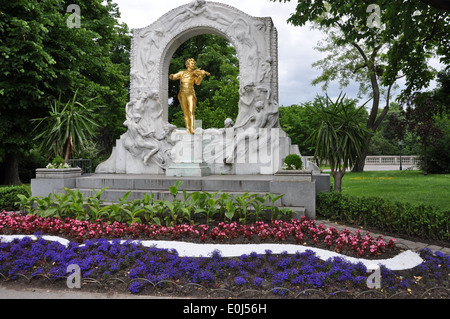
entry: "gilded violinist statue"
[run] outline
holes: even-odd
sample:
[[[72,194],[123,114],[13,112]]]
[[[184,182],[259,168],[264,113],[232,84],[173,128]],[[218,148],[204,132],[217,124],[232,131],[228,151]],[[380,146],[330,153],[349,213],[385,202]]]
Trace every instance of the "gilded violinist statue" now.
[[[196,85],[200,85],[205,75],[209,77],[210,73],[201,69],[200,68],[196,69],[196,61],[190,57],[185,63],[187,70],[185,71],[181,71],[175,74],[172,74],[168,77],[172,80],[180,80],[180,91],[178,95],[178,99],[184,114],[184,116],[187,132],[194,135],[195,112],[196,108],[197,100],[194,88],[194,82]]]

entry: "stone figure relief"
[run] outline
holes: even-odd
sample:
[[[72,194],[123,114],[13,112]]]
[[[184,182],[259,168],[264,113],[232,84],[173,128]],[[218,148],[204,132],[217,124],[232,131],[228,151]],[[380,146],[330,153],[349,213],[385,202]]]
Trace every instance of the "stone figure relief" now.
[[[147,78],[153,74],[155,70],[156,62],[152,60],[152,51],[159,50],[161,40],[164,35],[163,31],[160,27],[155,30],[147,30],[139,34],[139,38],[141,38],[137,51],[136,64],[133,71],[131,73],[131,77],[135,80],[142,84]]]
[[[205,0],[193,0],[188,4],[186,8],[175,17],[167,26],[169,32],[176,28],[182,28],[185,23],[190,19],[197,17],[204,17],[209,20],[216,22],[224,26],[229,26],[233,21],[224,15],[217,12],[213,12],[209,9]]]
[[[273,123],[273,117],[277,117],[275,116],[279,113],[277,112],[267,112],[262,110],[266,107],[263,101],[258,101],[255,105],[255,112],[247,118],[245,122],[239,127],[234,127],[237,128],[241,128],[245,129],[252,128],[266,128],[271,126],[267,124]]]
[[[170,136],[175,126],[168,123],[164,123],[162,119],[162,109],[158,99],[158,94],[155,92],[150,93],[144,92],[139,92],[138,97],[134,100],[130,101],[126,106],[126,112],[127,118],[124,124],[128,129],[126,133],[122,136],[123,140],[123,145],[130,154],[141,159],[145,165],[150,165],[152,161],[162,168],[167,168],[171,161],[170,154],[171,145]]]
[[[270,112],[270,97],[269,99],[270,92],[267,88],[261,87],[255,87],[251,85],[243,89],[240,102],[243,103],[245,110],[244,116],[240,118],[240,121],[233,128],[237,128],[247,129],[252,128],[269,128],[274,127],[273,123],[277,121],[278,112]]]
[[[230,128],[232,128],[234,126],[234,122],[231,118],[227,118],[224,122],[224,127],[225,129]]]
[[[245,54],[244,61],[247,61],[247,65],[245,66],[252,70],[252,73],[256,74],[255,79],[259,78],[257,75],[259,72],[259,50],[257,42],[253,38],[250,27],[251,26],[242,19],[238,19],[234,24],[234,35],[237,40],[239,44],[243,46],[242,50]]]
[[[273,58],[269,56],[266,60],[264,60],[261,66],[261,73],[259,79],[260,82],[262,82],[266,79],[270,81],[272,78],[272,70]]]
[[[270,89],[263,86],[257,86],[253,83],[247,84],[239,90],[240,97],[239,104],[239,113],[234,128],[269,128],[276,127],[273,123],[277,123],[278,114],[277,108],[276,101],[272,100]]]
[[[250,115],[252,109],[256,98],[256,89],[253,82],[243,86],[239,90],[239,103],[238,107],[239,109],[239,113],[237,117],[236,122],[234,127],[240,127],[246,120]]]
[[[257,29],[261,31],[266,32],[267,29],[267,25],[265,20],[257,20],[254,24]]]

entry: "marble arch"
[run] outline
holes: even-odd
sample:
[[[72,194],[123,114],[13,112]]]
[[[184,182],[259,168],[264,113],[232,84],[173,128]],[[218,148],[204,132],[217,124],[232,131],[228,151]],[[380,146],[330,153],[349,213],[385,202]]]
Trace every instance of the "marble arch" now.
[[[272,174],[279,170],[285,156],[291,153],[299,154],[298,147],[291,145],[290,139],[280,127],[278,112],[278,56],[277,31],[270,17],[253,17],[237,9],[225,4],[200,0],[194,0],[187,4],[171,10],[149,26],[134,30],[131,49],[130,100],[126,106],[126,120],[124,124],[129,129],[117,141],[110,158],[96,167],[96,173],[159,174],[170,176],[181,174],[193,174],[197,171],[190,166],[195,165],[201,174]],[[206,128],[190,137],[180,130],[168,123],[168,89],[170,61],[177,48],[188,39],[201,34],[214,34],[224,37],[235,47],[240,66],[239,113],[233,124],[229,118],[225,128]],[[190,149],[200,158],[187,158],[189,152],[183,150]]]
[[[246,87],[254,88],[254,96],[259,94],[262,98],[270,101],[264,111],[268,113],[276,113],[278,109],[278,72],[277,31],[270,17],[253,17],[235,8],[225,4],[200,0],[195,0],[187,4],[171,10],[149,26],[134,30],[131,54],[131,99],[135,99],[139,91],[159,91],[159,98],[163,111],[163,119],[167,122],[168,112],[168,72],[171,58],[178,47],[189,38],[202,34],[215,34],[224,37],[235,47],[240,62],[240,83],[242,89]],[[239,115],[235,124],[244,123],[249,114],[248,101],[256,97],[243,95],[241,101]],[[273,125],[277,126],[277,121]]]

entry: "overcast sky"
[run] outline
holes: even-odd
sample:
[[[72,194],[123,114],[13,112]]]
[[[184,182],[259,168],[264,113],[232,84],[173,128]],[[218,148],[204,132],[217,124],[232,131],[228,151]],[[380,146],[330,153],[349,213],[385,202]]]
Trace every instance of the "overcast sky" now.
[[[221,2],[234,7],[252,16],[259,17],[271,17],[278,31],[279,61],[279,104],[287,106],[313,100],[315,96],[324,94],[320,85],[312,86],[311,81],[320,74],[318,70],[312,67],[312,63],[320,59],[322,55],[313,48],[324,36],[321,32],[306,27],[296,27],[288,24],[287,20],[295,10],[297,0],[285,3],[277,2],[272,2],[268,0],[221,0],[215,2]],[[191,0],[168,0],[164,1],[148,0],[115,0],[119,7],[121,14],[121,22],[125,22],[130,29],[146,27],[174,8],[189,3]],[[358,85],[354,84],[342,90],[351,98],[357,98]],[[330,86],[327,93],[331,97],[337,97],[341,90],[338,84]]]

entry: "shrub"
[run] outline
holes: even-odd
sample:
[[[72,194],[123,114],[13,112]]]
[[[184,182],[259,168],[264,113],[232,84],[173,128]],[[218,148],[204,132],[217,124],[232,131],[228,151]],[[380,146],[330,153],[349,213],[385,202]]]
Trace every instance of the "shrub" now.
[[[302,160],[300,156],[296,154],[291,154],[285,157],[284,164],[285,164],[283,168],[289,170],[300,170],[303,168],[303,164]]]
[[[63,164],[65,163],[63,158],[59,156],[55,156],[52,161],[52,165],[55,166],[65,165]]]
[[[0,190],[0,209],[5,210],[15,210],[15,211],[19,209],[19,204],[15,203],[18,202],[18,195],[20,194],[26,196],[30,196],[31,191],[30,193],[29,186],[22,185],[24,186],[15,186],[1,187]]]
[[[438,240],[450,240],[449,227],[450,212],[441,210],[435,207],[427,205],[415,205],[407,203],[389,201],[382,198],[374,197],[358,197],[335,192],[328,193],[322,192],[317,195],[316,210],[317,214],[323,217],[333,220],[361,225],[367,227],[375,227],[382,231],[394,232],[400,235],[406,235]]]
[[[427,172],[437,174],[446,174],[450,173],[450,116],[439,120],[438,123],[438,127],[443,131],[443,136],[434,143],[428,147],[427,158],[428,167]],[[422,154],[420,158],[419,166],[423,169],[424,167],[424,154]]]

